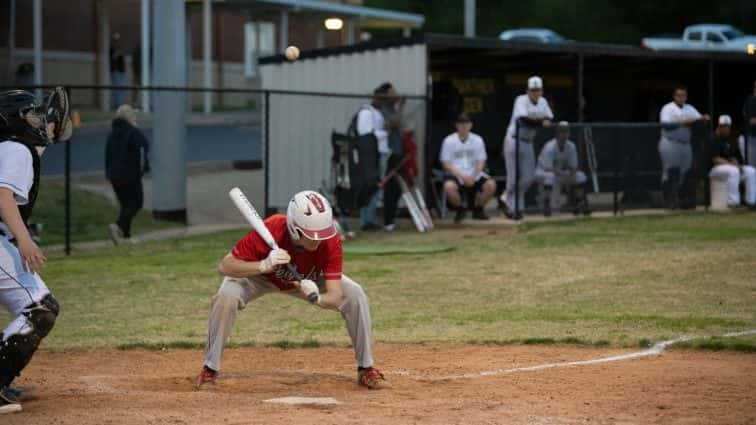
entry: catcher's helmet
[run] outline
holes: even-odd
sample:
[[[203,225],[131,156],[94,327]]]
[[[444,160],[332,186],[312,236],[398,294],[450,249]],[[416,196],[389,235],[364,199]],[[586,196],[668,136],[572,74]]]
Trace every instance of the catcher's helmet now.
[[[13,90],[0,93],[0,137],[18,141],[31,146],[48,146],[51,142],[47,134],[47,120],[46,115],[37,99],[32,93],[21,90]]]
[[[329,239],[337,234],[336,228],[334,226],[332,209],[327,199],[318,193],[313,191],[306,190],[298,193],[293,197],[289,203],[287,210],[287,225],[292,239],[297,240],[300,238],[300,234],[311,240],[324,240]]]

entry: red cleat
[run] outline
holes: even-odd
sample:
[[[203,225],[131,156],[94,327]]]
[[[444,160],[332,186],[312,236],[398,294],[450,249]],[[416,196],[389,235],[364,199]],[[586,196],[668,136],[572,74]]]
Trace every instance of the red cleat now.
[[[196,380],[195,385],[195,390],[208,389],[212,390],[216,388],[216,380],[218,373],[204,365],[202,369]]]
[[[386,380],[383,375],[379,370],[372,367],[368,367],[358,372],[358,385],[366,387],[369,389],[381,389],[390,387],[389,383]]]

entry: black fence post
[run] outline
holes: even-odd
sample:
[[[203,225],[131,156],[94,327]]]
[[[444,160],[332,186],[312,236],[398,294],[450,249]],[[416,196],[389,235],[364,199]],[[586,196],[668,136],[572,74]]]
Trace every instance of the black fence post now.
[[[620,175],[621,159],[620,144],[619,135],[615,135],[615,137],[612,137],[614,159],[613,180],[613,215],[617,216],[619,212],[619,199],[618,194],[620,182]],[[616,134],[617,130],[615,127],[614,131]]]
[[[269,141],[270,127],[270,91],[266,90],[264,93],[264,106],[263,129],[264,133],[263,142],[264,155],[263,159],[264,175],[264,208],[263,210],[266,217],[271,214],[269,195],[269,182],[270,176],[269,169],[270,145]]]
[[[71,191],[70,184],[71,162],[71,145],[73,138],[65,142],[65,161],[64,159],[65,167],[65,215],[65,252],[67,256],[71,254]]]

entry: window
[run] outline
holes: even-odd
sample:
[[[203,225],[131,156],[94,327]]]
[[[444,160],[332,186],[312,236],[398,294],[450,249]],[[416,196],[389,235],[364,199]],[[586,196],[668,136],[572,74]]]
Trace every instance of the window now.
[[[702,39],[702,33],[700,32],[690,32],[688,36],[688,40],[691,41],[701,41]]]
[[[732,40],[732,39],[744,37],[743,33],[735,29],[727,29],[729,30],[725,30],[722,32],[725,38],[729,39],[727,40]]]
[[[723,41],[720,35],[716,33],[709,32],[706,36],[706,40],[710,42],[720,43]]]
[[[258,76],[258,58],[273,55],[275,50],[275,28],[273,23],[267,22],[247,22],[244,26],[245,77],[252,78]]]

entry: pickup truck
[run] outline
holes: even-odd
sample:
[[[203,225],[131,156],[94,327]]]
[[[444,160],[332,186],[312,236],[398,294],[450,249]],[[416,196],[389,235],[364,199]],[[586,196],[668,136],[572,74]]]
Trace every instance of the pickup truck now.
[[[682,39],[676,38],[655,38],[651,37],[642,39],[641,47],[652,50],[693,50],[739,52],[749,53],[749,45],[753,46],[756,45],[756,36],[747,36],[731,25],[715,24],[700,24],[687,27],[684,31]],[[755,47],[750,47],[751,52]]]

